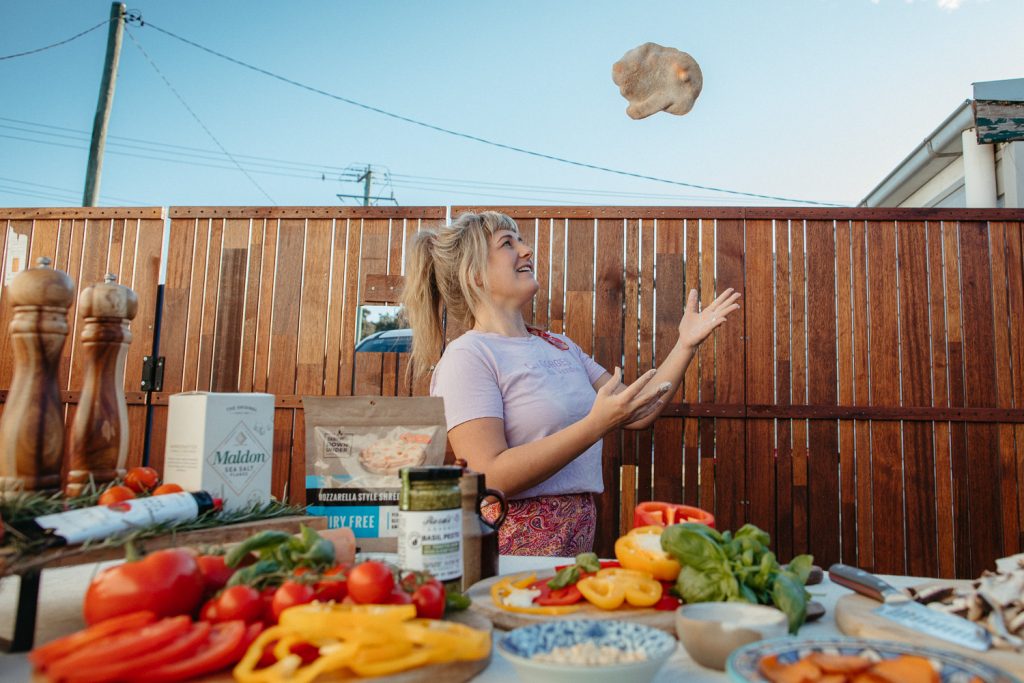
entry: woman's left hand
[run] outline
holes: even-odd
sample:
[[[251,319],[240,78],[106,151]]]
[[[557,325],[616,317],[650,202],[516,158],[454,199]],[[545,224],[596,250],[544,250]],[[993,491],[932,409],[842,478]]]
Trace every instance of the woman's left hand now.
[[[741,295],[730,288],[721,294],[702,311],[698,311],[698,297],[696,289],[691,289],[688,298],[683,317],[679,324],[679,341],[686,347],[695,349],[719,326],[726,322],[728,314],[740,308],[738,301]]]

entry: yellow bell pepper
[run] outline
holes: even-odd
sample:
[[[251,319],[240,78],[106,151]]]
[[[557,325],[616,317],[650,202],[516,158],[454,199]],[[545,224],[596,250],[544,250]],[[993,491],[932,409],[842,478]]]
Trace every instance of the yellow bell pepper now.
[[[658,581],[674,581],[680,572],[681,568],[679,563],[660,547],[660,536],[664,528],[651,525],[636,528],[617,539],[615,545],[615,555],[623,568],[646,571]]]
[[[525,589],[536,581],[536,574],[531,574],[522,579],[505,578],[492,585],[491,590],[492,601],[499,608],[510,612],[528,614],[558,616],[575,612],[579,610],[579,605],[523,607],[505,604],[505,598],[512,593],[513,589]]]
[[[577,586],[584,598],[599,608],[609,610],[618,609],[624,602],[635,607],[648,607],[657,603],[661,598],[663,589],[661,583],[653,579],[649,573],[643,571],[617,568],[606,568],[600,570],[595,576],[586,577],[578,582]]]

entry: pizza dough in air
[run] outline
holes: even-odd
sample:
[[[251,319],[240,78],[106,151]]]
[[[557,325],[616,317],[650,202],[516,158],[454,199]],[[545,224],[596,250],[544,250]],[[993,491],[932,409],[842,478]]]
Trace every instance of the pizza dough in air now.
[[[684,115],[690,111],[701,91],[703,82],[701,68],[689,54],[676,49],[648,42],[627,52],[612,68],[612,76],[621,93],[630,103],[626,111],[632,119],[641,119],[662,111],[677,115]]]

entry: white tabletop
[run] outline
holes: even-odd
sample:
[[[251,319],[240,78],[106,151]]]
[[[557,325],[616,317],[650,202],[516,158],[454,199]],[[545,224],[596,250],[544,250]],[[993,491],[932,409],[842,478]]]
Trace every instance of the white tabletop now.
[[[40,644],[84,627],[81,612],[82,599],[89,581],[100,569],[109,563],[45,570],[42,576],[37,623],[36,642]],[[824,605],[827,614],[818,622],[806,625],[800,631],[800,636],[840,636],[833,617],[836,601],[850,591],[830,582],[827,577],[821,585],[807,587],[814,599]],[[654,680],[665,683],[682,679],[696,683],[728,681],[724,673],[706,669],[692,661],[680,645],[676,652]],[[0,635],[12,635],[18,588],[18,578],[8,577],[0,581]],[[564,558],[518,557],[502,556],[498,567],[503,574],[545,569],[567,562]],[[495,649],[490,666],[473,680],[481,683],[505,683],[519,680],[513,667]],[[0,681],[28,681],[31,669],[24,654],[0,654]],[[898,587],[922,582],[920,578],[889,576],[884,578]],[[495,631],[495,642],[502,637],[503,631]]]

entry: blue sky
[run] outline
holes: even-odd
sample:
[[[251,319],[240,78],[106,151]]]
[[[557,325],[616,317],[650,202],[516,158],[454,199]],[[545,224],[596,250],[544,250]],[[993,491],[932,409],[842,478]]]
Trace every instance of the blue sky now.
[[[506,2],[142,0],[126,3],[150,25],[128,27],[149,58],[125,35],[101,184],[101,205],[335,205],[338,193],[361,193],[362,187],[344,179],[347,169],[373,163],[379,179],[389,171],[391,184],[373,186],[404,205],[523,204],[763,205],[780,202],[640,180],[537,158],[398,121],[267,77],[205,53],[156,30],[155,26],[250,64],[338,96],[451,130],[565,159],[695,184],[758,194],[854,205],[971,93],[971,82],[1024,76],[1024,1],[1015,0],[731,0]],[[105,27],[64,45],[0,62],[0,206],[72,206],[81,203],[88,144],[106,45]],[[691,53],[701,65],[705,87],[692,112],[682,118],[662,113],[640,121],[631,120],[610,74],[611,65],[630,49],[649,40]],[[111,5],[105,0],[1,0],[0,57],[62,41],[106,19]],[[218,146],[227,150],[248,173],[241,172]],[[184,100],[180,102],[149,60]]]

